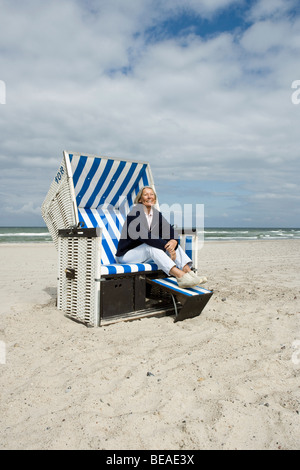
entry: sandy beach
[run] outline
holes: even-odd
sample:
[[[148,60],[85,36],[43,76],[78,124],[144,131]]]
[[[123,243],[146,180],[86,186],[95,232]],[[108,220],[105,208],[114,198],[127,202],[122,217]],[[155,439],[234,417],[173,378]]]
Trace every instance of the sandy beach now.
[[[200,316],[174,324],[172,317],[149,318],[97,328],[88,328],[65,317],[56,307],[57,254],[53,244],[0,245],[1,275],[0,342],[2,349],[0,365],[0,449],[83,449],[136,450],[265,449],[300,449],[300,240],[280,240],[276,241],[207,242],[199,254],[200,274],[207,275],[209,288],[214,289],[214,295]]]

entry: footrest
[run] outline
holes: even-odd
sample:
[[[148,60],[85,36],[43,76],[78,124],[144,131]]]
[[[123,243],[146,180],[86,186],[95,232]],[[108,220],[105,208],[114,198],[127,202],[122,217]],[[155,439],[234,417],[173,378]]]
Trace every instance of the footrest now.
[[[169,277],[171,278],[163,278],[153,279],[147,278],[147,282],[151,284],[158,285],[162,289],[170,293],[170,295],[175,296],[178,301],[182,304],[182,307],[178,313],[176,307],[175,310],[176,315],[174,321],[174,322],[181,321],[188,318],[192,318],[199,315],[202,311],[206,305],[213,294],[213,291],[198,286],[191,288],[183,288],[179,287],[175,278]]]

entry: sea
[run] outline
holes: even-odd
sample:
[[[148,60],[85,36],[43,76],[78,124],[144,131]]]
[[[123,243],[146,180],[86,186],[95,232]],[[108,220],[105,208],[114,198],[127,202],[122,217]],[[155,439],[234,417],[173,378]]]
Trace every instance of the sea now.
[[[300,228],[229,228],[216,227],[212,228],[206,228],[199,233],[199,237],[204,237],[204,241],[231,241],[264,240],[298,239],[300,239]],[[52,239],[46,227],[0,227],[0,244],[15,243],[52,243]]]

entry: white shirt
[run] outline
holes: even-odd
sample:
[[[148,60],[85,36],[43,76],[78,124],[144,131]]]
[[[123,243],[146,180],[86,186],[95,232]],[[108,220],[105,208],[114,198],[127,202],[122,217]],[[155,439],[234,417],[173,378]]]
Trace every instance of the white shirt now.
[[[150,212],[149,214],[147,210],[147,213],[145,210],[145,214],[148,224],[148,226],[149,230],[150,230],[152,222],[153,216],[153,211],[151,207]]]

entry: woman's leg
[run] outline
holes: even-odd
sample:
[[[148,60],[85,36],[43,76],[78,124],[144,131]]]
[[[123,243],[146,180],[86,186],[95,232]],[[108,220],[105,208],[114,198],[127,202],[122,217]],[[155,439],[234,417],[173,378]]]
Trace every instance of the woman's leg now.
[[[168,276],[170,275],[176,277],[179,286],[184,288],[196,286],[202,280],[196,277],[190,275],[193,273],[191,272],[192,260],[189,258],[181,247],[178,247],[176,251],[176,257],[175,261],[172,260],[168,253],[156,248],[149,247],[149,251],[154,262],[158,265],[159,269],[163,270]]]
[[[118,258],[118,262],[123,264],[132,263],[139,263],[148,262],[152,260],[157,264],[159,269],[163,270],[167,275],[171,274],[177,277],[182,277],[185,273],[190,271],[190,268],[192,264],[191,260],[186,254],[180,246],[176,249],[176,258],[174,262],[167,253],[160,249],[152,247],[145,243],[129,251],[123,256]]]
[[[178,261],[176,256],[176,263],[172,260],[168,254],[162,250],[150,246],[146,244],[143,244],[129,251],[122,257],[118,257],[117,261],[122,264],[133,263],[142,263],[152,261],[157,264],[158,268],[166,273],[167,276],[171,275],[176,277],[179,285],[184,288],[196,285],[195,279],[190,278],[189,272],[192,262],[182,249],[179,250]],[[184,268],[182,269],[176,266],[177,263]],[[176,251],[180,248],[179,246]]]
[[[188,273],[193,279],[196,284],[196,285],[205,283],[207,281],[206,277],[198,277],[191,269],[192,265],[192,261],[180,246],[178,246],[176,252],[176,268],[174,268],[172,273],[171,274],[176,276],[177,278],[179,274],[179,272],[183,273],[183,274]],[[179,270],[176,273],[175,269]]]
[[[149,261],[150,261],[151,257],[149,257],[148,247],[145,243],[137,247],[128,251],[125,255],[116,258],[118,263],[124,264],[137,263],[143,263]]]
[[[148,245],[148,249],[149,255],[153,261],[157,264],[158,268],[163,271],[169,276],[170,271],[177,266],[176,265],[175,263],[170,257],[167,253],[160,249],[149,246]]]
[[[117,261],[122,264],[133,263],[142,263],[152,261],[158,265],[158,269],[163,270],[168,276],[171,269],[176,267],[175,262],[171,260],[167,253],[162,250],[150,246],[145,243],[135,248],[130,250],[122,256],[117,258]],[[181,270],[177,269],[176,274],[172,273],[178,277],[184,274]]]
[[[175,258],[176,267],[183,271],[184,272],[190,272],[191,270],[192,265],[192,261],[189,257],[181,247],[182,246],[178,246],[176,250],[176,260]]]
[[[191,269],[192,265],[192,261],[191,260],[182,249],[179,245],[176,251],[179,253],[177,254],[178,260],[178,265],[176,260],[177,267],[178,266],[180,266],[182,270],[186,273],[189,273],[197,284],[202,284],[206,282],[207,282],[207,278],[203,276],[201,277],[197,276]]]

